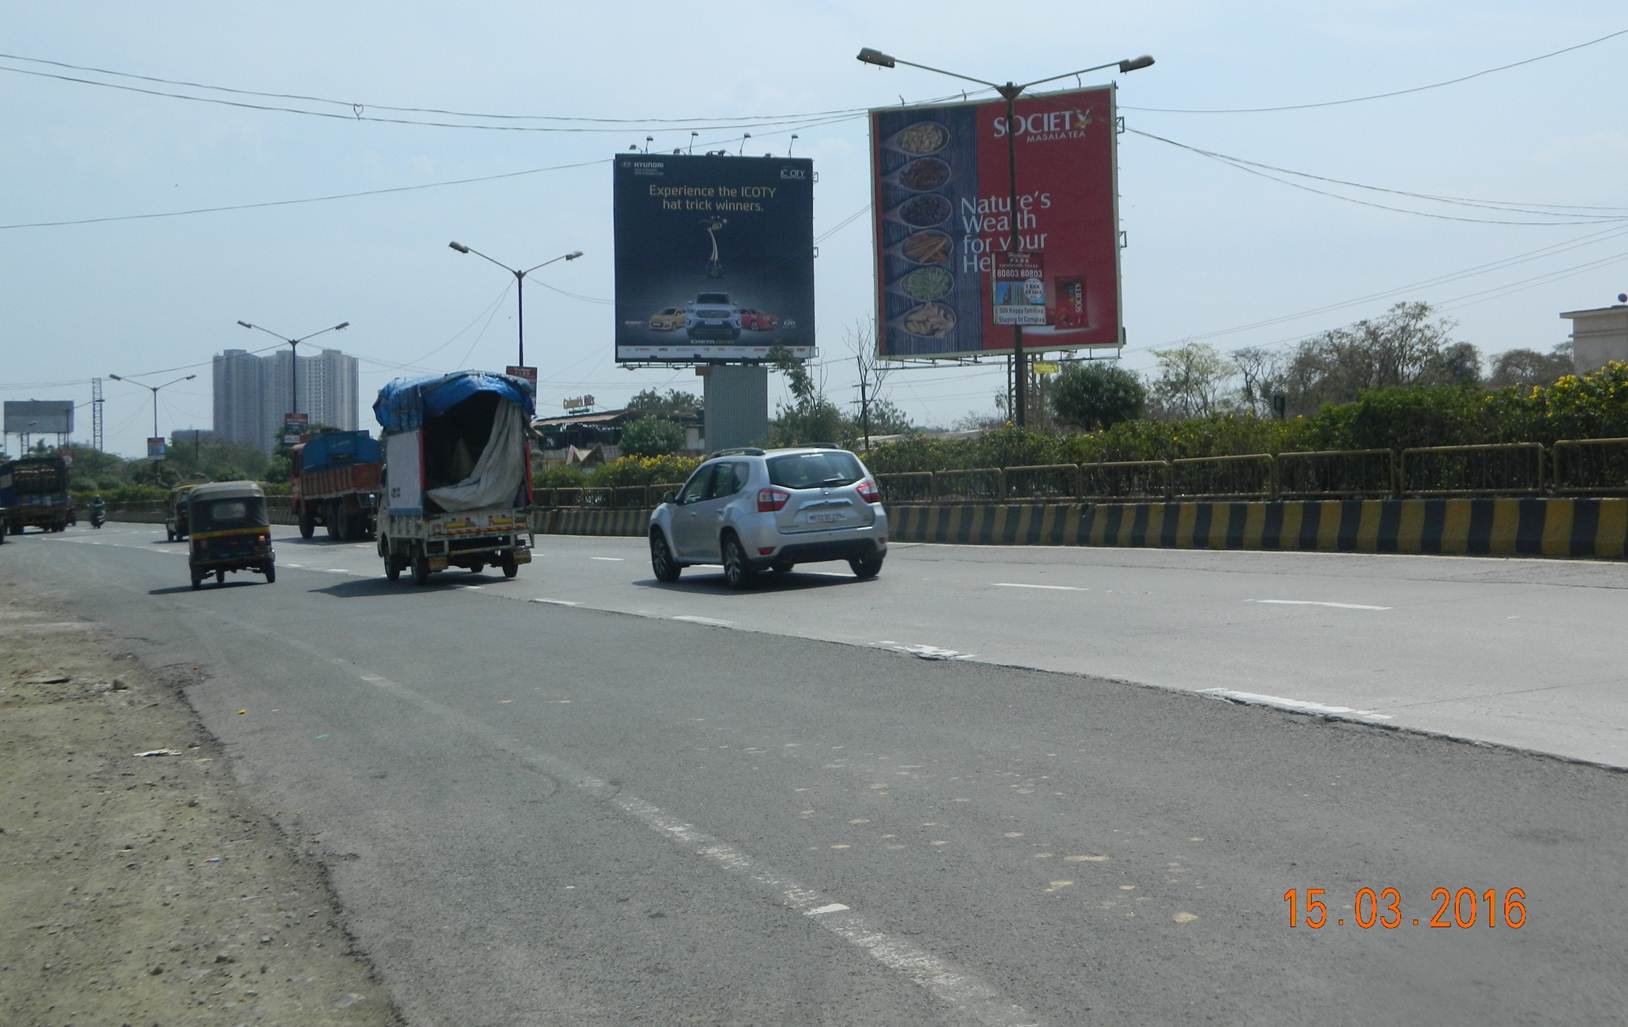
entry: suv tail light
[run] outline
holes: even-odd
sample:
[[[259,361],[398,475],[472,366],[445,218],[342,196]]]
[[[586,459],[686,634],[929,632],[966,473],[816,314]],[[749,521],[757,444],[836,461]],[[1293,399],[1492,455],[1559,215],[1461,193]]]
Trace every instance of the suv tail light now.
[[[776,512],[782,509],[790,498],[789,493],[771,488],[764,488],[759,490],[757,497],[757,512]]]
[[[881,501],[880,491],[872,479],[866,478],[859,483],[856,488],[860,497],[868,503],[875,504]]]

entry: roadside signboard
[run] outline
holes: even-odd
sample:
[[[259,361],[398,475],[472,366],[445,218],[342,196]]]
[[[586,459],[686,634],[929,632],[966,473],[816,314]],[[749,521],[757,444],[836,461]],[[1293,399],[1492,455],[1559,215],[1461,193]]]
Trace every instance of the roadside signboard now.
[[[165,439],[162,437],[147,437],[146,455],[150,459],[162,459],[165,455]]]
[[[996,325],[1043,325],[1048,322],[1042,270],[1043,258],[1040,252],[1023,251],[1015,253],[999,252],[994,255],[992,274],[992,288],[993,320]]]
[[[1012,324],[1026,324],[1025,348],[1036,352],[1119,346],[1122,337],[1116,187],[1115,93],[1113,87],[1023,96],[1016,102],[1013,123],[1008,126],[1004,101],[878,109],[870,112],[878,354],[881,358],[957,358],[1011,353]],[[1000,273],[1015,273],[1026,254],[1036,258],[1042,302],[1032,303],[1026,286],[1020,303],[996,304]],[[1017,177],[1016,248],[1012,248],[1013,219],[1007,133],[1015,140]]]
[[[308,430],[309,422],[309,415],[302,413],[285,413],[282,430],[282,444],[291,445],[298,443]]]
[[[615,359],[619,362],[764,362],[772,348],[783,347],[801,359],[815,353],[812,206],[813,162],[803,158],[626,154],[617,155],[613,165],[615,265]]]
[[[525,379],[531,383],[534,391],[537,381],[537,368],[533,366],[519,366],[511,365],[506,367],[505,373],[511,376]]]
[[[73,434],[74,400],[6,400],[3,405],[3,430],[5,434]]]

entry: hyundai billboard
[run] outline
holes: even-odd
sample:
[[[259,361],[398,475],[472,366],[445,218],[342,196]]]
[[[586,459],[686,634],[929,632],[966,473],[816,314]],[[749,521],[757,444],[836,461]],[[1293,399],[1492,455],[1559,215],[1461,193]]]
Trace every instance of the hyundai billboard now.
[[[614,160],[615,330],[617,362],[763,362],[773,348],[783,347],[802,359],[815,352],[812,205],[813,162],[800,158],[623,154]]]
[[[4,433],[9,434],[71,434],[73,429],[75,402],[71,400],[8,400],[3,403]]]
[[[1014,322],[1023,324],[1025,349],[1037,352],[1120,345],[1122,339],[1116,189],[1115,89],[1107,87],[1020,97],[1009,126],[1005,100],[872,110],[871,130],[878,356],[897,359],[958,358],[1011,353]],[[1008,144],[1014,142],[1017,184],[1015,249]]]

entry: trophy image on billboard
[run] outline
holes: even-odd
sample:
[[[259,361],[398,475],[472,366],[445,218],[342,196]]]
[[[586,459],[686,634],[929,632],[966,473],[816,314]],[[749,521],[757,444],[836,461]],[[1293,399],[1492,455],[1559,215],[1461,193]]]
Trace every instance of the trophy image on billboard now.
[[[706,277],[714,279],[723,277],[723,270],[718,247],[717,234],[727,223],[727,219],[721,218],[704,218],[702,224],[706,229],[710,242],[710,258],[706,267]]]

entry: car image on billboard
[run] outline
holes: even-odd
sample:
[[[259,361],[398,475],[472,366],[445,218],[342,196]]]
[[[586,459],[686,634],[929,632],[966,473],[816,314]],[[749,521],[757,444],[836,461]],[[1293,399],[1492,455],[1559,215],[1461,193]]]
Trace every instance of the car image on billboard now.
[[[614,199],[616,358],[619,362],[764,361],[773,348],[783,347],[799,358],[814,355],[812,200],[812,161],[802,158],[628,154],[618,155],[613,168]]]

